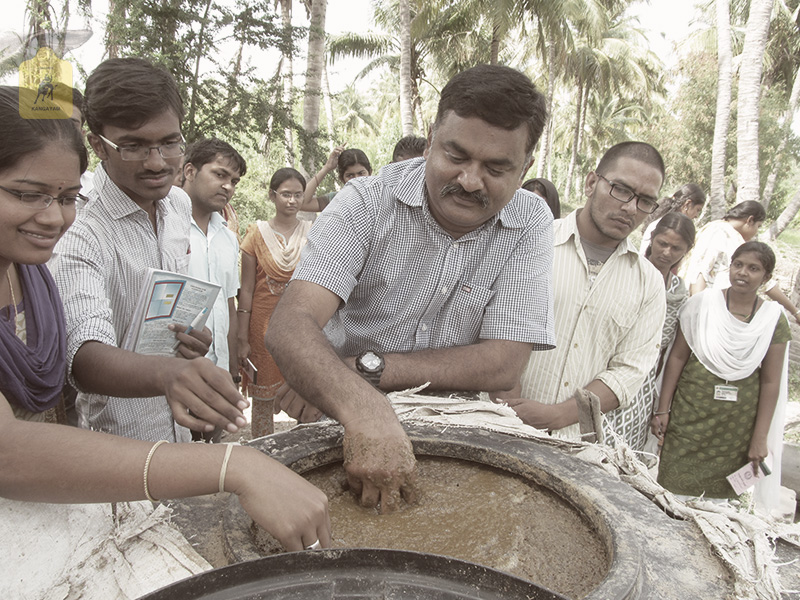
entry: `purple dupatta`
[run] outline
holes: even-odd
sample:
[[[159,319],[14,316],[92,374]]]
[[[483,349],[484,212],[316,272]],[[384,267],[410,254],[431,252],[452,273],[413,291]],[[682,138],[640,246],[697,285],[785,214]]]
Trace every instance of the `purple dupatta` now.
[[[57,405],[65,379],[66,357],[66,340],[65,323],[62,303],[52,276],[45,265],[20,265],[17,268],[23,291],[23,309],[25,316],[27,336],[27,345],[15,335],[15,327],[0,327],[0,391],[10,402],[31,412],[39,413]]]

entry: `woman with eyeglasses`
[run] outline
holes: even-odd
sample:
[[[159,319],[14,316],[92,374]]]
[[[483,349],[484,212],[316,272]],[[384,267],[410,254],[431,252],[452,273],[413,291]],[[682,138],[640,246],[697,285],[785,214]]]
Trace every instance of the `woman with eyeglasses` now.
[[[243,368],[248,357],[258,370],[257,383],[262,386],[276,386],[284,380],[281,373],[264,345],[264,337],[269,320],[298,263],[311,223],[296,217],[303,203],[306,182],[301,173],[292,168],[282,168],[275,172],[270,182],[269,197],[275,206],[275,216],[267,221],[259,221],[249,226],[241,245],[242,255],[242,273],[238,307],[238,353],[240,364]],[[244,386],[248,383],[245,375]]]
[[[287,550],[300,550],[317,542],[330,546],[330,527],[326,496],[298,475],[257,450],[238,446],[148,442],[52,423],[36,422],[42,413],[57,404],[65,378],[66,362],[66,340],[63,311],[58,291],[46,265],[55,245],[74,220],[81,173],[87,168],[87,154],[80,135],[67,116],[61,119],[22,118],[21,106],[32,106],[37,91],[0,86],[0,498],[0,520],[15,512],[14,501],[58,503],[106,503],[161,498],[179,498],[225,491],[235,493],[250,516],[279,539]],[[40,508],[43,521],[53,518],[47,507]]]

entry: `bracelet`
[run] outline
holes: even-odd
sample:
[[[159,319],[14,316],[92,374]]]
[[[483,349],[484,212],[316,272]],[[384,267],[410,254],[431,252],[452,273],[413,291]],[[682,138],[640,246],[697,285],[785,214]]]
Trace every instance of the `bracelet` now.
[[[158,500],[152,497],[149,490],[148,477],[150,464],[153,456],[158,447],[163,444],[170,443],[166,440],[162,440],[155,443],[151,448],[147,456],[144,467],[143,478],[143,485],[146,498],[152,502],[158,502]]]
[[[251,313],[251,310],[243,309],[237,309],[237,312],[242,313]]]
[[[671,410],[670,408],[669,410],[662,412],[655,412],[654,411],[653,416],[656,416],[670,414]]]
[[[224,458],[222,464],[220,472],[219,481],[219,491],[220,493],[224,492],[224,485],[228,463],[233,448],[233,444],[227,444]]]

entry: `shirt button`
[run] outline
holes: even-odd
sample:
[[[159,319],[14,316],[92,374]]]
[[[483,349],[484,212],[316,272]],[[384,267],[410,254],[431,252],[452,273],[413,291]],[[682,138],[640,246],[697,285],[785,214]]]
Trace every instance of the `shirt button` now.
[[[448,293],[448,289],[445,287],[444,286],[441,290],[441,292],[443,295],[447,295]]]
[[[453,248],[457,248],[459,247],[459,243],[457,242],[453,242],[452,245]]]
[[[574,348],[578,348],[578,344],[576,342],[574,345]]]
[[[569,387],[569,382],[566,382],[565,380],[564,385],[565,387]]]
[[[427,331],[428,328],[426,324],[422,324],[421,327],[422,332]]]

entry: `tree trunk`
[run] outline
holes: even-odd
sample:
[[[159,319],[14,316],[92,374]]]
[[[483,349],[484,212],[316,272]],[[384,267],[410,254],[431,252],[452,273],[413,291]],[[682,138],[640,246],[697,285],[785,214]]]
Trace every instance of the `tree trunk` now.
[[[490,48],[490,64],[494,65],[498,64],[499,58],[500,36],[500,26],[496,21],[492,30],[492,38]]]
[[[571,156],[564,188],[564,198],[563,203],[570,204],[570,198],[573,178],[575,167],[577,162],[578,144],[580,137],[581,118],[582,114],[583,86],[583,82],[580,78],[577,83],[576,106],[575,127],[573,135],[573,140]]]
[[[783,117],[783,134],[778,148],[775,154],[773,166],[768,176],[762,196],[762,203],[765,209],[769,207],[775,187],[779,170],[782,164],[785,151],[792,134],[792,124],[794,115],[798,108],[800,101],[800,68],[794,77],[795,78],[791,92],[788,105]]]
[[[127,11],[125,0],[109,0],[109,25],[106,31],[106,54],[108,58],[118,58],[120,42],[117,31],[124,26]]]
[[[400,83],[399,87],[400,95],[400,111],[403,136],[412,135],[414,130],[412,100],[411,71],[411,25],[410,0],[399,0],[400,20]]]
[[[536,171],[536,178],[542,178],[548,165],[550,151],[551,151],[553,127],[553,103],[556,71],[555,68],[555,41],[552,34],[549,34],[547,45],[547,61],[548,71],[547,96],[546,100],[547,106],[548,118],[540,144],[539,160]]]
[[[800,210],[800,192],[798,190],[776,220],[770,227],[767,233],[768,240],[775,240],[791,222]]]
[[[307,136],[312,136],[318,132],[319,128],[320,105],[325,41],[325,25],[327,0],[312,0],[308,45],[308,53],[304,101],[303,127]],[[304,151],[303,164],[309,173],[316,172],[314,153],[309,146]]]
[[[761,80],[765,47],[768,40],[768,33],[774,0],[751,0],[741,61],[738,90],[737,134],[737,202],[760,200],[759,156],[759,106],[761,94]]]
[[[585,124],[588,111],[589,95],[591,91],[590,86],[584,86],[581,112],[580,125],[578,130],[577,145],[575,154],[576,160],[582,146],[585,135]],[[573,178],[573,183],[576,200],[580,199],[582,194],[582,189],[583,177],[579,175]]]
[[[324,76],[324,104],[328,123],[329,139],[329,150],[333,150],[337,143],[338,137],[335,125],[335,119],[330,90],[328,70],[325,63],[323,72]]]
[[[287,49],[283,49],[283,63],[284,68],[281,74],[282,90],[282,99],[284,108],[291,114],[293,103],[293,59],[292,52]],[[284,143],[288,165],[294,167],[296,162],[296,155],[294,145],[294,141],[293,130],[291,126],[284,127]],[[285,32],[290,32],[292,25],[291,21],[292,15],[292,0],[280,0],[281,8],[281,18],[282,26]],[[288,42],[284,40],[284,45]]]
[[[190,86],[190,104],[188,114],[185,123],[191,141],[194,141],[196,128],[195,120],[195,116],[197,100],[197,94],[200,86],[199,77],[200,63],[204,53],[204,39],[206,28],[208,21],[208,16],[212,2],[212,0],[207,0],[203,16],[200,22],[200,26],[197,38],[197,42],[193,80]]]
[[[726,148],[730,117],[732,86],[732,55],[729,0],[716,0],[716,11],[718,50],[718,85],[716,103],[716,113],[712,152],[711,185],[709,202],[710,208],[710,218],[714,220],[722,218],[727,210],[725,194]]]

